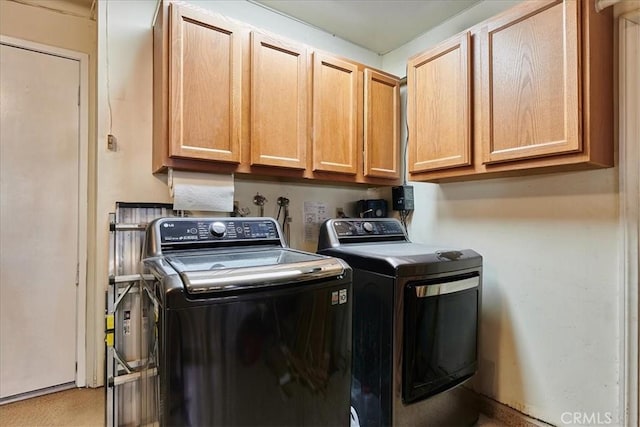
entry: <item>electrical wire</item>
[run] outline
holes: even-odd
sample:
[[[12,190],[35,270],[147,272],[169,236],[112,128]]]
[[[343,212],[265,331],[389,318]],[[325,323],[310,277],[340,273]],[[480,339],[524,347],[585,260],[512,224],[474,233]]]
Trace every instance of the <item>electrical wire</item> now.
[[[107,99],[109,118],[109,134],[112,135],[113,133],[113,115],[111,102],[110,77],[109,44],[109,1],[107,1],[105,5],[105,45],[106,77]]]
[[[408,161],[407,157],[408,149],[409,136],[408,113],[408,84],[406,87],[404,108],[405,114],[405,129],[406,131],[404,143],[403,166],[403,185],[407,185],[407,173]],[[407,64],[406,72],[406,76],[408,76],[408,66]]]
[[[412,210],[400,210],[399,212],[400,220],[403,226],[407,232],[408,234],[407,225],[407,220],[408,218],[411,214]]]
[[[403,170],[402,176],[403,178],[403,185],[407,185],[407,169],[408,161],[407,157],[408,151],[409,134],[408,115],[408,89],[405,93],[404,107],[405,115],[405,127],[404,152],[403,157],[404,161],[402,162]],[[408,235],[408,226],[407,222],[412,210],[400,210],[399,213],[400,220],[405,230]],[[406,70],[406,75],[408,75],[408,67]]]
[[[277,198],[277,203],[279,207],[277,215],[276,221],[279,221],[281,213],[283,214],[282,225],[282,229],[283,235],[288,246],[290,243],[290,238],[289,215],[289,204],[290,200],[283,196]]]
[[[288,215],[289,217],[288,209],[289,203],[289,199],[285,197],[280,197],[276,200],[279,206],[278,215],[278,220],[281,212],[282,210],[283,215],[282,226],[283,230],[285,229],[285,225],[287,221]]]

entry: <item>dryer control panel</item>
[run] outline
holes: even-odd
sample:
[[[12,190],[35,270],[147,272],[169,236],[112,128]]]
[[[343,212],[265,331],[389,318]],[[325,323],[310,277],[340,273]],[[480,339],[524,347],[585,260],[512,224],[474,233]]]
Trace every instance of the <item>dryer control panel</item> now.
[[[363,220],[338,220],[332,223],[333,229],[338,237],[377,235],[404,235],[404,231],[399,223],[392,220],[375,221]]]
[[[392,218],[370,218],[366,219],[331,219],[322,224],[320,230],[318,246],[318,250],[330,247],[336,247],[344,244],[353,243],[395,241],[409,241],[408,237],[402,225],[399,220]]]

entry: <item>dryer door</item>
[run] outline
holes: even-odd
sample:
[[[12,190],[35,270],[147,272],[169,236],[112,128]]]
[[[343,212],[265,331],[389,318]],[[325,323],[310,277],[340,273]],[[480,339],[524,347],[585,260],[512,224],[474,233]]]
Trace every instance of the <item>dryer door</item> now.
[[[446,390],[464,381],[473,375],[477,369],[477,349],[480,277],[478,271],[467,274],[408,283],[405,289],[404,344],[402,398],[404,403],[415,402]]]

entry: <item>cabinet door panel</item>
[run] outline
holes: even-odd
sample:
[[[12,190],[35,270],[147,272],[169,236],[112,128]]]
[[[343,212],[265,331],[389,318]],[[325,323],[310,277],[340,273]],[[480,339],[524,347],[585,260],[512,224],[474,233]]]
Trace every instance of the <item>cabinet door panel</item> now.
[[[169,133],[171,142],[169,157],[189,158],[235,162],[240,162],[241,108],[241,37],[237,28],[228,22],[216,18],[175,4],[171,4],[170,82],[170,108]]]
[[[339,59],[314,53],[313,100],[313,170],[353,174],[357,173],[357,161],[358,139],[357,133],[358,113],[358,70],[356,65]]]
[[[298,169],[305,169],[305,158],[308,130],[308,92],[309,88],[307,52],[305,48],[275,39],[259,33],[252,32],[251,71],[252,98],[251,107],[251,164],[284,167]]]
[[[482,47],[483,69],[482,74],[483,150],[483,163],[490,163],[581,151],[579,108],[578,29],[576,0],[557,1],[533,2],[515,10],[516,12],[488,25],[482,32]]]
[[[400,81],[366,68],[364,75],[364,118],[364,175],[385,178],[399,178],[400,122],[400,96],[399,91]]]
[[[410,60],[408,66],[408,110],[409,132],[409,170],[413,173],[470,165],[471,161],[471,102],[470,33],[467,32],[438,46],[438,47]]]

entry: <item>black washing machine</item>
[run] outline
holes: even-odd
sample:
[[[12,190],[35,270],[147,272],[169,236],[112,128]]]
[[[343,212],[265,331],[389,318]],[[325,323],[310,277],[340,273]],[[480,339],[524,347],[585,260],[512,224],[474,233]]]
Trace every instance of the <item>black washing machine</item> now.
[[[474,425],[479,414],[473,394],[460,386],[477,372],[479,320],[482,286],[482,256],[470,249],[451,250],[411,242],[398,219],[373,219],[332,219],[325,222],[320,229],[318,253],[343,259],[353,268],[353,350],[351,400],[360,426],[457,426]]]
[[[351,270],[343,260],[286,248],[278,223],[271,218],[161,218],[148,225],[143,257],[143,266],[156,280],[145,282],[142,312],[142,358],[147,361],[140,371],[141,389],[142,424],[198,426],[347,426],[350,421],[351,317],[352,299]]]

